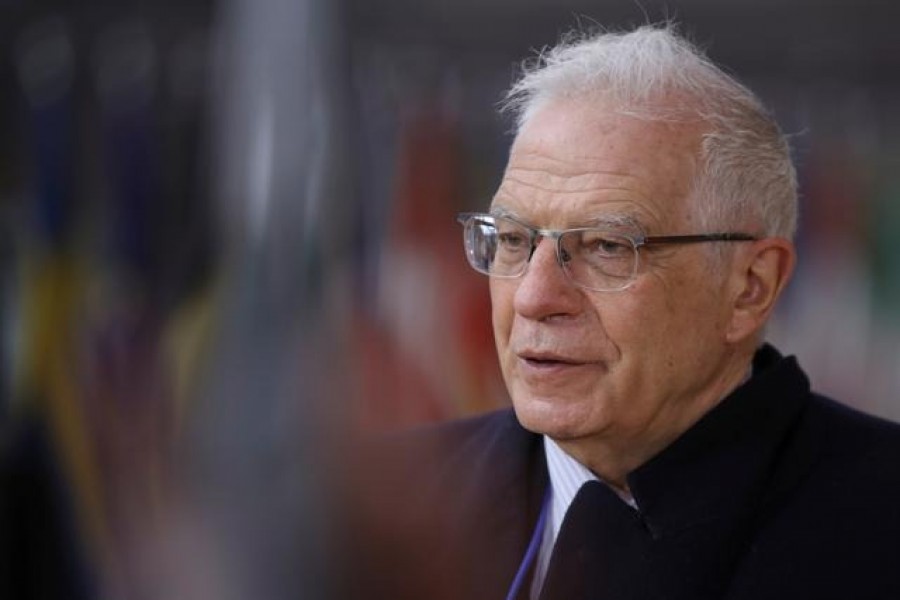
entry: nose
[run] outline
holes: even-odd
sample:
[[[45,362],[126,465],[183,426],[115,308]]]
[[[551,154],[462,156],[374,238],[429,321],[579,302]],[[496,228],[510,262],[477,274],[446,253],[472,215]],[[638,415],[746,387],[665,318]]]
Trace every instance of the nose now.
[[[581,307],[583,296],[579,288],[569,280],[557,258],[556,241],[548,238],[541,238],[538,242],[525,272],[520,278],[514,297],[514,310],[520,315],[531,320],[542,320],[555,316],[577,314]]]

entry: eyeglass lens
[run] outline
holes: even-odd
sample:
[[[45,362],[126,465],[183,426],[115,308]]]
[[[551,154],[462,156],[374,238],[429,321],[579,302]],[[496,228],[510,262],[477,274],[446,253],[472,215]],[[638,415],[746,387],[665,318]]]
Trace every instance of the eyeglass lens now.
[[[559,233],[557,244],[561,265],[573,282],[587,288],[597,290],[610,290],[619,289],[627,285],[633,277],[636,270],[637,253],[634,244],[629,238],[597,229],[575,229]],[[516,277],[524,273],[535,245],[539,240],[540,234],[512,220],[500,217],[472,216],[466,222],[466,244],[470,263],[478,272],[497,277]]]

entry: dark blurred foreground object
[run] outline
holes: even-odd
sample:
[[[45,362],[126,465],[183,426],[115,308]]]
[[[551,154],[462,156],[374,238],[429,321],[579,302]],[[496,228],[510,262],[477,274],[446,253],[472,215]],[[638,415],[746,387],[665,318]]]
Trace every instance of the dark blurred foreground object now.
[[[25,418],[16,422],[0,439],[0,553],[0,599],[21,600],[81,600],[95,597],[84,553],[76,531],[72,504],[47,432],[40,420]]]

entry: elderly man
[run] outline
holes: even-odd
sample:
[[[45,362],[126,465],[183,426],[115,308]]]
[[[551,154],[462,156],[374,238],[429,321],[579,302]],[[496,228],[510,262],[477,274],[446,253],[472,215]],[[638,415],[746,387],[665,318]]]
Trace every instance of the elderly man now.
[[[785,137],[754,95],[712,64],[670,28],[644,27],[628,33],[588,36],[550,51],[512,87],[509,106],[517,115],[518,128],[506,171],[488,212],[460,215],[470,266],[490,277],[494,333],[502,370],[514,409],[422,431],[397,444],[381,501],[396,518],[381,533],[385,544],[372,594],[428,598],[659,599],[900,598],[900,429],[814,394],[797,362],[763,343],[764,326],[792,273],[797,205],[795,174]]]

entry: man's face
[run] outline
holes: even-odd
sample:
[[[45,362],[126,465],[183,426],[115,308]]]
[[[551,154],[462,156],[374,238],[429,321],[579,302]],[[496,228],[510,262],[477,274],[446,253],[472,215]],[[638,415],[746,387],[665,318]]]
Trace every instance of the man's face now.
[[[704,244],[642,247],[638,276],[629,288],[612,293],[583,290],[569,281],[557,261],[553,240],[541,239],[525,274],[518,279],[491,279],[494,332],[503,374],[519,419],[525,427],[564,442],[611,445],[624,449],[667,445],[735,384],[734,356],[724,338],[730,310],[723,275],[711,272],[712,261]],[[547,105],[534,115],[515,141],[504,178],[491,206],[532,226],[551,229],[573,228],[605,221],[636,223],[648,235],[700,233],[688,196],[702,133],[695,125],[657,123],[620,116],[576,100],[560,100]]]

